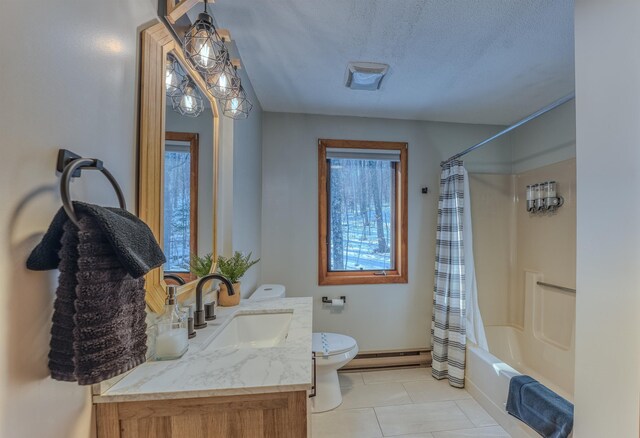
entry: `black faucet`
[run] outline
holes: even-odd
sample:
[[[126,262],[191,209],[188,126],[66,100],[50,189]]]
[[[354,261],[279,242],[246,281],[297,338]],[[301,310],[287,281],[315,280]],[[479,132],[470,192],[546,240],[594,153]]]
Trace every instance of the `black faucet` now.
[[[226,285],[229,295],[233,295],[235,294],[232,283],[225,277],[219,274],[212,273],[204,276],[199,279],[196,288],[196,309],[194,313],[194,325],[195,329],[200,329],[206,327],[204,306],[202,296],[204,284],[208,281],[213,279],[217,279],[221,281]],[[215,315],[210,315],[212,316],[206,319],[215,319]]]
[[[181,277],[175,274],[164,274],[163,278],[164,278],[165,282],[167,280],[171,280],[175,281],[179,285],[184,285],[186,284],[185,280]]]

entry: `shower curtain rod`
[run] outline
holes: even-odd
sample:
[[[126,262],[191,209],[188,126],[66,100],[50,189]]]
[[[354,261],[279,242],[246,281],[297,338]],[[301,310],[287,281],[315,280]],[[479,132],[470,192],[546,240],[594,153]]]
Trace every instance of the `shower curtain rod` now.
[[[492,136],[466,149],[459,153],[454,155],[441,163],[441,166],[451,161],[459,158],[490,142],[515,129],[544,114],[575,98],[575,92],[573,92],[561,98],[539,110]]]

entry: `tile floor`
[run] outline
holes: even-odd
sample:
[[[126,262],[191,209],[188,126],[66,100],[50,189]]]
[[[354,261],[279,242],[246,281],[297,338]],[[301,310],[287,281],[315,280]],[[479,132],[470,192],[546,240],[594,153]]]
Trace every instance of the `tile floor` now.
[[[364,372],[360,373],[339,373],[344,403],[333,411],[312,415],[312,425],[313,438],[376,438],[387,437],[410,438],[466,438],[470,437],[493,438],[509,436],[481,406],[464,390],[451,388],[446,381],[437,381],[430,376],[431,368],[406,369]]]

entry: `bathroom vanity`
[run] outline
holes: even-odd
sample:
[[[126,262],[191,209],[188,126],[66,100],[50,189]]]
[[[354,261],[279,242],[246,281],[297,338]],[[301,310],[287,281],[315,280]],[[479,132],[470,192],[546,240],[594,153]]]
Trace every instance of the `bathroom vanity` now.
[[[268,302],[243,301],[239,306],[218,309],[217,317],[191,339],[187,353],[179,359],[164,361],[148,361],[115,381],[99,385],[93,396],[98,438],[168,437],[305,437],[308,432],[308,397],[313,381],[312,348],[312,300],[307,298],[273,300]],[[186,282],[180,286],[176,295],[179,303],[193,298],[198,283],[194,278],[206,276],[184,271],[192,254],[217,256],[217,204],[220,136],[224,127],[219,121],[224,104],[207,91],[207,83],[187,60],[180,44],[165,23],[157,22],[142,32],[141,46],[139,185],[138,216],[146,223],[167,254],[172,251],[164,244],[173,241],[167,230],[189,226],[189,242],[181,246],[180,255],[145,275],[146,303],[151,311],[158,314],[163,311],[167,289],[166,276]],[[190,193],[188,209],[190,221],[164,228],[165,222],[176,218],[165,217],[165,193],[179,181]],[[197,160],[212,164],[202,172]],[[185,171],[167,176],[167,171],[179,168]],[[183,166],[166,166],[172,160]],[[176,202],[185,197],[169,197]],[[198,212],[208,210],[207,214],[198,216]],[[180,94],[174,94],[179,83]]]
[[[218,317],[191,340],[189,350],[182,358],[171,361],[151,361],[139,366],[93,399],[96,410],[98,438],[122,438],[145,437],[167,438],[218,437],[287,437],[298,438],[310,435],[308,396],[313,380],[312,349],[312,298],[287,298],[267,301],[242,301],[239,306],[219,309]]]

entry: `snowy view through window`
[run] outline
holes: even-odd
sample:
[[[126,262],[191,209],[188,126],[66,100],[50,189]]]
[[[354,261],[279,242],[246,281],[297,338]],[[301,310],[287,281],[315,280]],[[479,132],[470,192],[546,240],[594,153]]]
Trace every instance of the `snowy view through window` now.
[[[329,270],[334,271],[385,270],[394,269],[393,247],[395,205],[394,196],[395,192],[394,163],[382,160],[342,159],[329,159],[329,186]]]
[[[189,272],[190,248],[190,154],[188,149],[181,150],[173,147],[165,151],[164,214],[164,250],[167,260],[164,268],[166,272]]]

